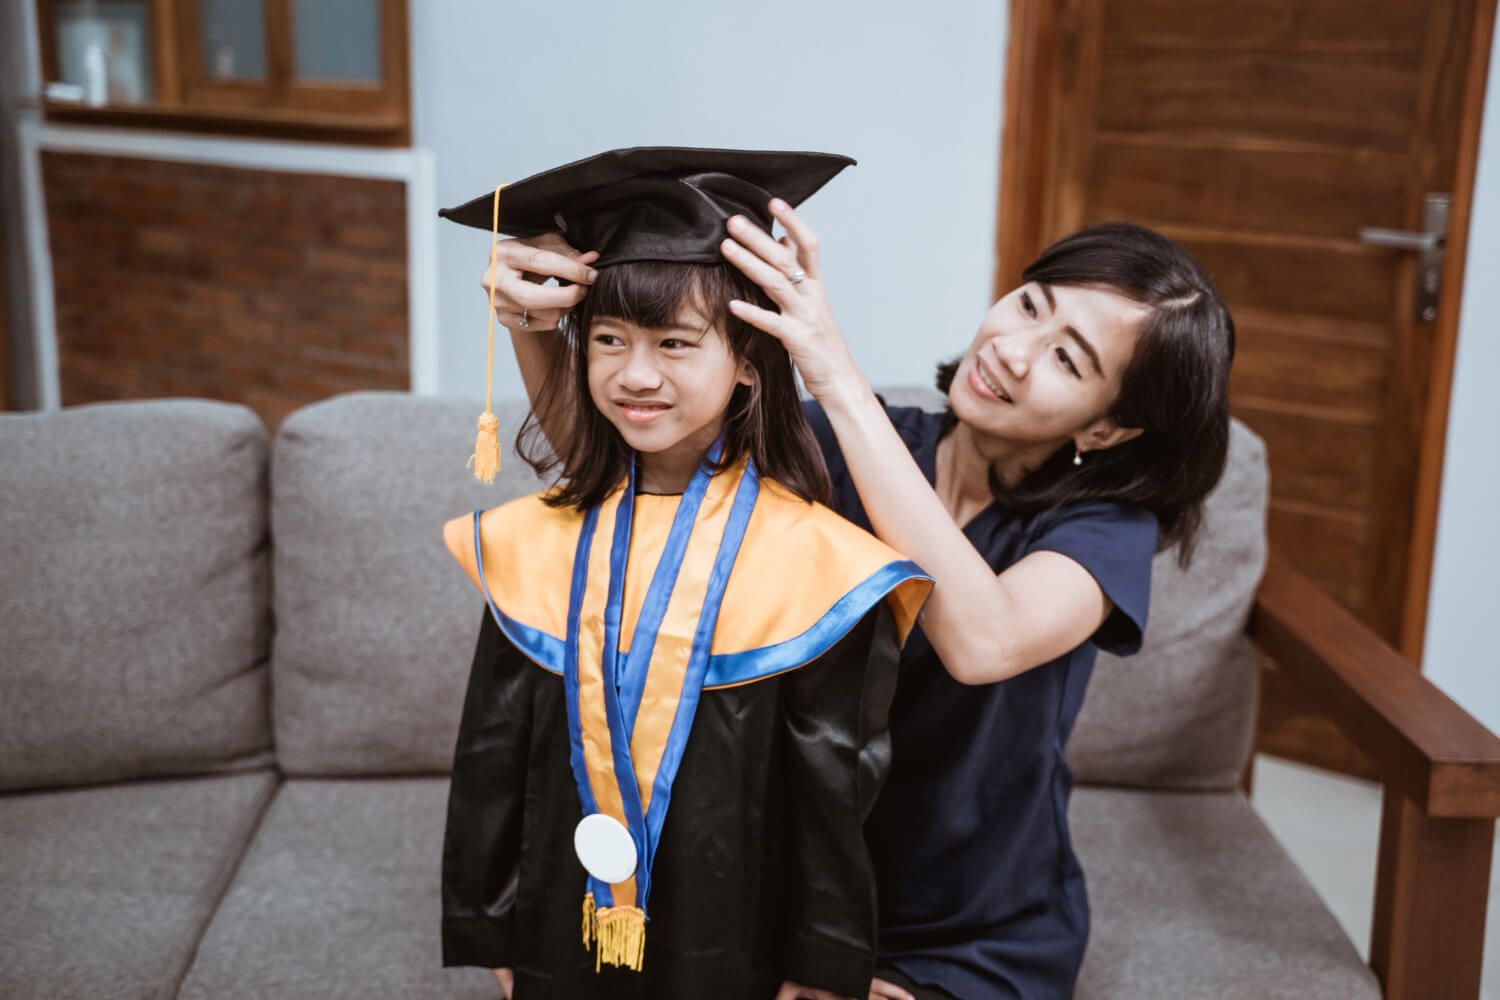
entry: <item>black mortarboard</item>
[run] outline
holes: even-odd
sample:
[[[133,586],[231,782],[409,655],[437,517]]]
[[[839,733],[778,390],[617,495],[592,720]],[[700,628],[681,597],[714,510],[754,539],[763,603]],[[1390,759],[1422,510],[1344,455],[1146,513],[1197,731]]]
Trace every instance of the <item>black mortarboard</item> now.
[[[726,235],[725,222],[733,214],[743,214],[769,231],[773,221],[767,206],[774,195],[794,206],[808,198],[854,160],[837,154],[672,147],[639,147],[611,151],[542,172],[504,186],[499,199],[499,232],[523,237],[558,231],[577,250],[599,250],[598,268],[631,261],[654,260],[698,263],[722,262],[719,245]],[[438,211],[441,217],[487,231],[492,230],[495,191],[489,191],[461,205]]]

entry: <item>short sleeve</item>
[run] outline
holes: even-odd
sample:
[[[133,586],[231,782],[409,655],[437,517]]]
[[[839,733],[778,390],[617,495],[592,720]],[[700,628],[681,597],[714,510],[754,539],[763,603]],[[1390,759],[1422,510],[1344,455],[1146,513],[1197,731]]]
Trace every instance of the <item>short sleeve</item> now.
[[[1142,508],[1108,502],[1089,502],[1069,505],[1053,513],[1025,551],[1055,551],[1078,562],[1095,578],[1115,609],[1091,639],[1095,646],[1114,655],[1125,656],[1139,652],[1147,623],[1152,567],[1158,539],[1158,523],[1153,513]]]

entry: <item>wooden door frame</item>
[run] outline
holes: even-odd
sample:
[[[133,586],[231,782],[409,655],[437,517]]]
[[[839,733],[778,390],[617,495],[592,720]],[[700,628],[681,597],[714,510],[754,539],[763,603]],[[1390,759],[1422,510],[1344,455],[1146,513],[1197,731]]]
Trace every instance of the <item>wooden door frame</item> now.
[[[1421,666],[1425,642],[1432,569],[1442,481],[1452,384],[1480,138],[1497,7],[1496,0],[1479,0],[1475,10],[1469,66],[1466,75],[1444,275],[1439,294],[1439,310],[1435,325],[1427,408],[1423,422],[1408,565],[1408,583],[1403,612],[1400,647],[1404,656]]]
[[[1438,315],[1434,323],[1429,387],[1420,448],[1400,645],[1404,657],[1421,666],[1424,642],[1451,390],[1481,126],[1498,0],[1477,0],[1465,83],[1444,274]],[[1079,58],[1076,41],[1062,31],[1057,0],[1010,0],[1000,157],[1000,172],[992,295],[996,300],[1018,283],[1021,270],[1043,247],[1046,208],[1034,194],[1041,189],[1045,170],[1059,152],[1062,126],[1053,113],[1065,65]]]

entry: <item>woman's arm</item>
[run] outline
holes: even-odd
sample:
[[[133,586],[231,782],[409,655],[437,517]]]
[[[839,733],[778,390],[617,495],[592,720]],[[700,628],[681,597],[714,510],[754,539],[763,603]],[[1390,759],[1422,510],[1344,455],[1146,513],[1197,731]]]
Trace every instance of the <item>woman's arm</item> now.
[[[1055,552],[1033,552],[997,576],[970,542],[924,476],[851,356],[835,321],[821,280],[815,235],[787,204],[776,198],[770,208],[791,237],[779,243],[748,222],[732,220],[724,256],[757,282],[780,308],[779,314],[740,302],[731,304],[735,314],[785,344],[809,389],[827,414],[854,484],[877,536],[922,567],[936,582],[920,618],[924,632],[950,674],[963,684],[981,684],[999,681],[1061,656],[1089,639],[1107,619],[1113,607],[1096,580],[1077,561]],[[793,285],[788,276],[799,268],[807,273],[804,281]]]
[[[549,395],[543,392],[548,375],[565,346],[557,330],[562,317],[583,299],[597,273],[588,265],[598,258],[596,251],[580,254],[554,233],[532,238],[499,241],[481,283],[487,295],[492,293],[496,317],[507,328],[528,398],[543,432],[555,454],[566,454],[569,432],[568,414],[573,412],[570,381],[554,387]],[[567,287],[545,287],[543,283],[554,276],[574,283]]]

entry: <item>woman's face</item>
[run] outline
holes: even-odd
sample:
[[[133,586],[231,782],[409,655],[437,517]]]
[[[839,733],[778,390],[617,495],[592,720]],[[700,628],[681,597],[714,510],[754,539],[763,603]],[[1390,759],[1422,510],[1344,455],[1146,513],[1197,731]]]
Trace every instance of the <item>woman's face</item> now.
[[[1044,446],[1050,451],[1070,440],[1086,452],[1119,443],[1112,421],[1105,418],[1119,392],[1123,372],[1131,357],[1140,326],[1150,309],[1105,289],[1028,282],[1006,295],[990,309],[961,361],[948,394],[955,415],[978,433],[1020,446]]]
[[[709,322],[695,305],[681,306],[669,328],[649,329],[614,317],[596,317],[591,323],[587,345],[587,379],[594,406],[616,427],[629,446],[645,455],[679,451],[694,460],[706,450],[721,431],[729,401],[737,383],[750,384],[753,378],[749,363],[733,356],[725,333]]]

